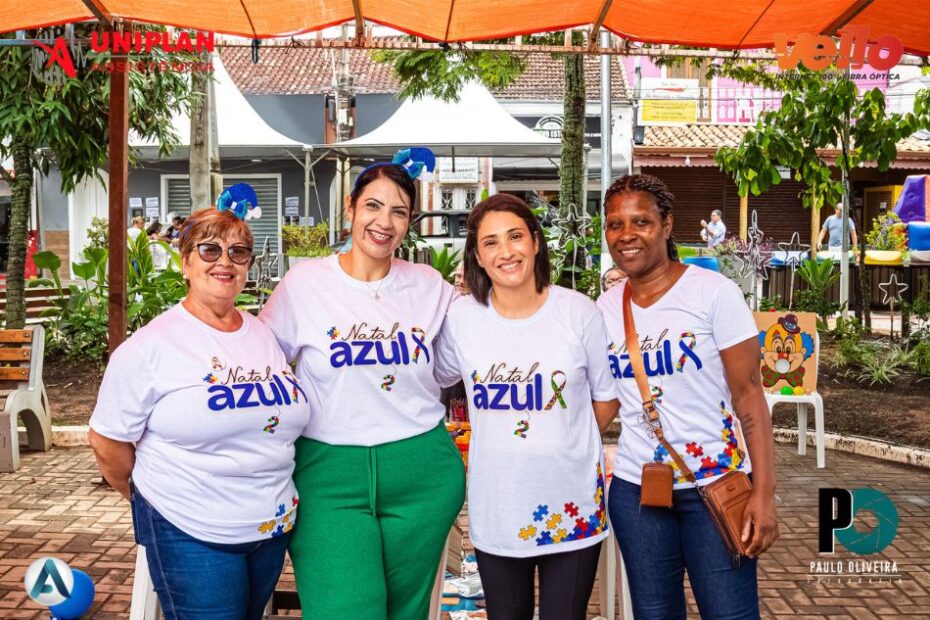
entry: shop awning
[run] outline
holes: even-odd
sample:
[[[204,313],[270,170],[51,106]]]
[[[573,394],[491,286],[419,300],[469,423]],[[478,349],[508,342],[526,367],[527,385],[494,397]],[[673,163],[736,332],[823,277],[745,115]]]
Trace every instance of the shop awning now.
[[[347,0],[158,0],[32,0],[28,3],[8,2],[0,4],[0,30],[6,31],[92,19],[96,16],[89,7],[110,18],[171,25],[256,38],[272,37],[306,32],[349,21],[366,20],[431,39],[443,41],[477,40],[561,29],[595,23],[631,40],[719,48],[771,48],[776,34],[832,33],[845,24],[868,27],[873,37],[890,34],[899,38],[908,52],[923,55],[930,53],[930,9],[927,1],[875,0],[701,0],[580,0],[571,3],[563,0],[380,0],[376,3]]]

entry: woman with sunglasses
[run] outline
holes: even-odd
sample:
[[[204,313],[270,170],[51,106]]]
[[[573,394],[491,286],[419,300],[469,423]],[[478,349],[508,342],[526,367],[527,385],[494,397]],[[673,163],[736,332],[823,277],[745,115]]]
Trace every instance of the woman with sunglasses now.
[[[439,399],[440,388],[434,377],[434,342],[453,296],[453,288],[432,267],[393,258],[406,234],[417,202],[416,185],[404,165],[383,163],[369,166],[359,176],[346,203],[346,216],[351,222],[351,248],[347,253],[303,262],[290,269],[274,291],[259,317],[272,329],[289,360],[297,360],[296,372],[307,386],[313,415],[298,444],[295,480],[302,500],[312,508],[303,512],[289,547],[304,618],[347,618],[419,620],[428,616],[430,595],[448,532],[464,501],[464,465],[443,425],[444,408]],[[394,159],[417,169],[433,155],[424,149],[407,149]]]
[[[149,570],[167,620],[258,620],[275,587],[295,520],[298,498],[292,478],[295,441],[310,418],[306,390],[292,373],[271,331],[256,318],[235,308],[236,297],[243,289],[252,257],[253,237],[246,223],[230,210],[204,209],[193,214],[179,235],[183,276],[190,283],[187,298],[143,327],[112,353],[90,423],[89,439],[102,474],[119,493],[131,501],[136,542],[146,547]]]

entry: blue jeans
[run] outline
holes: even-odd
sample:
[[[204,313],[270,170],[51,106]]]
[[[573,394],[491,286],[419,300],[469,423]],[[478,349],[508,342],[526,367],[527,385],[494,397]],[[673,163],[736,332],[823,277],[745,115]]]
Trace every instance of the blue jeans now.
[[[137,544],[145,545],[150,574],[166,620],[260,620],[273,592],[283,566],[289,534],[254,542],[238,544],[216,544],[195,539],[170,523],[133,488],[132,511]]]
[[[635,620],[662,620],[687,618],[683,578],[686,569],[701,617],[722,620],[756,619],[760,617],[757,583],[757,560],[744,557],[735,568],[697,490],[687,489],[674,491],[672,509],[640,507],[640,486],[615,477],[609,488],[608,507],[610,518],[627,570]]]

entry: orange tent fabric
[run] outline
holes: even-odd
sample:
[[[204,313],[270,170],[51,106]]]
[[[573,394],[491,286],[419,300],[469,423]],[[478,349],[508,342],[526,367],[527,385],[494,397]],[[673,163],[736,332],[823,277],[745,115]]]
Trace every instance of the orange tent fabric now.
[[[636,41],[722,48],[772,48],[775,34],[793,34],[826,32],[838,23],[869,27],[873,36],[891,34],[901,39],[907,52],[922,55],[930,55],[930,0],[815,0],[447,0],[358,0],[362,18],[430,39],[451,41],[478,40],[544,31],[551,31],[594,23],[605,6],[609,6],[603,24],[609,30]],[[306,32],[356,19],[351,0],[108,0],[89,0],[113,17],[260,38]],[[0,32],[91,19],[93,15],[83,0],[31,0],[27,2],[0,2]]]

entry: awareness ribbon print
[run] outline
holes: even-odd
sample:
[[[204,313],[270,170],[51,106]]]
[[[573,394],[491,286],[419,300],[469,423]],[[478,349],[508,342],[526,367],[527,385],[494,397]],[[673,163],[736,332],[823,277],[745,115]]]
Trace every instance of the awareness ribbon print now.
[[[425,355],[426,362],[429,363],[430,359],[428,350],[424,341],[426,337],[426,332],[422,329],[417,327],[413,327],[410,329],[411,337],[416,344],[412,357],[413,362],[416,364],[422,351]]]
[[[565,373],[559,370],[555,370],[551,376],[551,386],[554,392],[554,394],[544,408],[544,410],[551,410],[557,400],[563,409],[567,409],[567,404],[562,396],[562,392],[567,384],[567,378]],[[561,384],[557,384],[556,377],[561,374],[562,379]]]
[[[692,352],[696,345],[696,339],[695,334],[689,331],[681,332],[680,338],[683,340],[687,338],[690,340],[688,347]],[[682,372],[685,363],[688,357],[684,352],[679,358],[676,364],[676,371]]]

